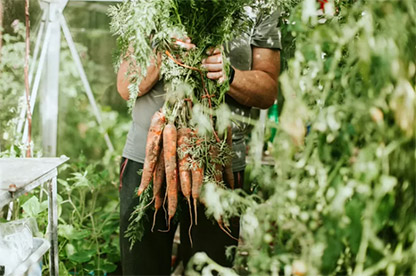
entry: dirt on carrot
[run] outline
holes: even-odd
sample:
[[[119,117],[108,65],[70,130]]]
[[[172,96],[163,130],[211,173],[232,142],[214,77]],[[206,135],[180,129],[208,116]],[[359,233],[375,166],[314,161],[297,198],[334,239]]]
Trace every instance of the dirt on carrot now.
[[[153,197],[155,201],[155,209],[152,227],[152,233],[154,228],[157,214],[158,210],[162,207],[163,201],[163,196],[162,191],[163,185],[165,178],[165,168],[164,155],[163,148],[160,152],[159,157],[157,161],[155,169],[153,173]]]
[[[169,219],[168,222],[168,232],[170,229],[170,224],[173,217],[176,211],[178,199],[178,175],[176,158],[177,140],[177,131],[175,125],[171,123],[165,126],[163,133],[163,146],[165,161],[165,168],[167,188],[168,212]]]
[[[225,182],[228,184],[231,189],[234,189],[234,182],[235,184],[234,175],[232,169],[232,158],[229,158],[226,163],[224,167],[223,174]],[[227,130],[226,142],[230,150],[232,151],[232,129],[230,125],[229,127],[228,125]]]
[[[145,159],[141,181],[138,191],[138,195],[139,197],[146,188],[147,188],[151,181],[154,169],[156,165],[157,159],[159,155],[161,144],[163,127],[165,123],[165,117],[162,112],[158,111],[153,115],[147,137],[146,148],[146,154]]]

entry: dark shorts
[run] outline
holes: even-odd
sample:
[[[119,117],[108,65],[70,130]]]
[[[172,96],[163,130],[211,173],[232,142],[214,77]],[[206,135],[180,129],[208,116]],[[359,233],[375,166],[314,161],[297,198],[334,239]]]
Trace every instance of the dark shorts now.
[[[170,275],[172,264],[172,249],[174,236],[178,223],[172,222],[170,232],[163,232],[157,231],[167,229],[165,215],[162,209],[157,214],[154,233],[151,231],[154,208],[147,208],[146,210],[148,219],[145,225],[145,232],[141,242],[136,242],[130,251],[130,243],[124,234],[129,224],[130,215],[139,202],[138,198],[135,194],[135,190],[139,185],[141,177],[137,172],[143,168],[143,164],[131,160],[127,160],[123,158],[120,173],[120,241],[121,259],[123,275]],[[233,245],[237,245],[237,241],[228,236],[218,225],[214,220],[206,218],[205,214],[205,210],[202,205],[198,205],[198,225],[193,225],[191,231],[191,235],[193,243],[193,247],[190,246],[190,241],[188,232],[190,224],[190,216],[187,202],[182,196],[178,198],[179,209],[183,210],[179,219],[180,226],[180,237],[179,258],[182,260],[185,267],[192,256],[197,252],[205,252],[211,259],[224,266],[231,267],[234,262],[225,256],[226,247]],[[235,218],[229,227],[233,236],[238,238],[239,234],[239,219]],[[244,172],[234,173],[235,182],[234,186],[238,188],[242,187]]]

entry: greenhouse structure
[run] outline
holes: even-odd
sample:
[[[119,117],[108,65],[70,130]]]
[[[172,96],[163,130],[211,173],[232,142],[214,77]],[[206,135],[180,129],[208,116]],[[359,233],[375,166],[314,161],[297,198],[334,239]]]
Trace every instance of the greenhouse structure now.
[[[0,0],[0,275],[192,275],[282,275],[286,276],[343,275],[416,275],[416,6],[413,0],[37,0]]]

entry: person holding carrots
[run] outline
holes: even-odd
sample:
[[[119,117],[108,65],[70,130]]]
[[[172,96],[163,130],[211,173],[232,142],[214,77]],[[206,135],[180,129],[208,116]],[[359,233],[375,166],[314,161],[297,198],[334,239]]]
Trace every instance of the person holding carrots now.
[[[134,208],[138,203],[138,198],[132,197],[142,177],[137,172],[143,168],[146,152],[146,142],[152,115],[164,105],[164,81],[159,79],[160,67],[160,58],[153,61],[147,70],[147,74],[139,85],[140,94],[136,101],[132,114],[133,120],[123,153],[123,157],[120,172],[120,246],[123,275],[170,275],[171,266],[172,243],[177,224],[173,220],[168,232],[155,231],[151,229],[166,229],[166,224],[163,212],[156,213],[154,223],[150,219],[142,240],[136,243],[130,251],[130,242],[123,235],[129,224],[129,218]],[[280,70],[280,52],[281,48],[280,33],[278,23],[279,15],[277,11],[269,15],[261,14],[256,16],[253,29],[230,42],[230,52],[225,54],[230,58],[232,68],[230,74],[226,75],[222,58],[222,47],[212,49],[207,53],[208,57],[202,61],[202,65],[207,71],[207,78],[222,82],[227,80],[230,84],[230,89],[227,95],[226,101],[233,113],[243,116],[248,116],[252,107],[264,109],[270,107],[275,101],[277,94],[278,78]],[[191,257],[197,252],[203,251],[212,259],[221,265],[231,267],[233,263],[225,257],[226,246],[237,245],[237,241],[233,239],[221,230],[219,225],[206,218],[203,206],[199,206],[197,212],[198,224],[193,226],[191,232],[193,245],[188,237],[188,228],[191,222],[190,214],[183,212],[180,219],[181,239],[180,255],[185,267]],[[232,147],[235,154],[232,164],[235,183],[227,183],[228,187],[242,188],[245,165],[245,145],[244,138],[246,125],[242,124],[233,124],[232,131]],[[117,74],[117,88],[120,95],[125,100],[129,99],[129,79],[126,75],[130,62],[124,59]],[[182,40],[177,40],[176,44],[187,49],[195,47],[189,38]],[[238,219],[229,226],[234,237],[239,237],[239,223]],[[153,211],[149,210],[148,218],[153,217]],[[188,209],[185,200],[183,210]]]

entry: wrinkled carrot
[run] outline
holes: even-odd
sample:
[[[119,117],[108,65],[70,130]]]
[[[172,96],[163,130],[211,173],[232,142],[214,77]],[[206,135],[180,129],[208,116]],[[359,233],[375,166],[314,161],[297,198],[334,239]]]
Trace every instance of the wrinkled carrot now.
[[[178,131],[178,139],[177,146],[178,156],[182,156],[178,159],[179,163],[179,171],[180,185],[182,193],[186,199],[188,203],[190,216],[190,224],[188,232],[190,240],[191,248],[193,244],[191,236],[192,222],[193,221],[192,216],[191,199],[190,201],[191,193],[191,175],[189,159],[190,157],[189,153],[179,154],[181,152],[189,150],[189,143],[190,139],[191,129],[187,128],[180,128]]]
[[[218,158],[219,154],[219,149],[217,145],[211,145],[210,148],[209,152],[210,152],[211,163],[214,168],[214,178],[217,183],[223,182],[221,181],[223,180],[222,173],[222,165],[216,162]]]
[[[153,220],[153,222],[151,230],[153,232],[156,220],[157,213],[160,208],[162,207],[163,201],[163,197],[161,193],[155,196],[155,210]]]
[[[177,138],[177,131],[175,126],[170,122],[165,128],[163,132],[163,146],[165,161],[165,168],[167,187],[168,213],[169,218],[168,223],[168,232],[170,229],[170,223],[176,211],[177,206],[178,180],[178,175],[176,158]]]
[[[138,191],[138,196],[140,196],[143,191],[147,188],[152,178],[153,171],[156,165],[157,158],[159,154],[162,136],[162,132],[165,121],[165,117],[162,112],[158,111],[153,115],[147,137],[146,148],[146,154],[145,159],[141,181]]]
[[[161,194],[161,192],[165,175],[165,164],[163,147],[160,152],[159,157],[157,161],[155,169],[153,173],[153,196],[155,197],[156,195]]]
[[[202,164],[197,160],[193,160],[191,168],[192,182],[192,189],[191,189],[194,206],[195,220],[195,225],[197,225],[197,203],[199,198],[200,190],[203,184],[204,169]],[[202,142],[202,138],[198,136],[197,131],[193,131],[191,135],[192,138],[195,139],[195,145],[196,147],[200,146]]]
[[[217,220],[218,225],[220,229],[224,232],[231,238],[237,241],[239,241],[239,239],[234,237],[233,235],[232,237],[231,230],[224,224],[222,219],[218,219],[220,220]]]
[[[179,163],[179,173],[181,188],[183,194],[185,198],[189,199],[191,195],[191,176],[189,160],[189,153],[185,153],[187,154],[182,154],[182,157],[178,159]],[[189,142],[191,130],[188,128],[182,128],[178,130],[178,137],[177,144],[178,156],[180,152],[187,151],[189,148]]]
[[[153,197],[155,201],[155,209],[152,228],[152,233],[155,225],[156,217],[158,211],[161,207],[163,202],[162,189],[163,183],[165,176],[165,171],[164,154],[163,150],[161,150],[156,165],[155,169],[153,173]]]
[[[192,168],[191,172],[192,176],[192,196],[194,205],[195,221],[195,225],[197,225],[197,202],[199,198],[200,190],[202,186],[203,182],[203,166],[201,166],[196,160]]]
[[[234,179],[234,175],[232,169],[232,158],[230,158],[224,167],[224,178],[226,182],[227,182],[231,189],[234,189],[234,184],[235,180]],[[232,130],[231,126],[228,126],[227,131],[226,143],[232,151]]]

